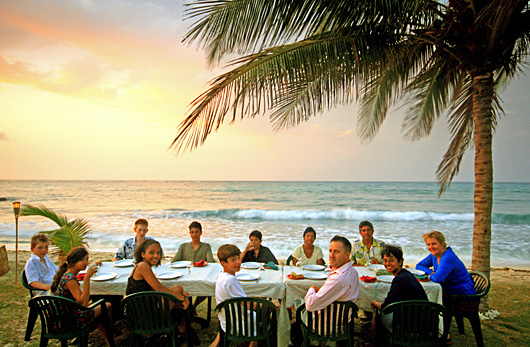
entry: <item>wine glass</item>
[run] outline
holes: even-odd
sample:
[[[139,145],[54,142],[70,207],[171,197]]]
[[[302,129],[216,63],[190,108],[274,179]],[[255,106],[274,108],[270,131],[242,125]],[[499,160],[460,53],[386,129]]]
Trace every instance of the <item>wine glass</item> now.
[[[187,263],[186,266],[188,270],[188,274],[192,274],[191,273],[192,264],[191,261]]]
[[[167,255],[165,255],[166,265],[169,267],[171,265],[171,261],[172,257]]]

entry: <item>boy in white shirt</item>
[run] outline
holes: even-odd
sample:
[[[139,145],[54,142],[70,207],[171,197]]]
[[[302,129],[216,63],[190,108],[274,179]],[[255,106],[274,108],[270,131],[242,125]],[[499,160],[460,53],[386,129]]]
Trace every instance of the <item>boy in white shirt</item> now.
[[[221,246],[218,250],[217,255],[220,262],[223,267],[223,271],[217,279],[216,284],[215,295],[217,304],[229,299],[243,297],[247,297],[239,281],[234,275],[240,270],[241,264],[240,254],[242,254],[237,246],[231,244],[227,244]],[[219,314],[219,320],[221,328],[224,332],[226,329],[226,321],[224,311],[223,309]],[[220,342],[220,331],[210,346],[211,347],[217,347]],[[252,341],[249,347],[258,347],[258,341]]]
[[[46,234],[36,234],[31,239],[31,251],[33,253],[26,263],[25,268],[25,273],[28,284],[33,287],[45,291],[50,291],[50,286],[59,267],[53,263],[47,255],[49,247],[50,240]]]

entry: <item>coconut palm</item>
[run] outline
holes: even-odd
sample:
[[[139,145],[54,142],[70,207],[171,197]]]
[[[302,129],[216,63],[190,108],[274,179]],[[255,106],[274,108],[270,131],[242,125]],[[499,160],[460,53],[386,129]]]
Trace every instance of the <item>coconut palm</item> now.
[[[55,212],[42,205],[35,206],[33,205],[23,205],[20,214],[23,216],[41,216],[49,219],[57,224],[60,228],[49,231],[41,231],[41,233],[48,234],[52,244],[56,248],[51,252],[57,253],[61,256],[66,256],[70,249],[81,246],[88,247],[86,240],[87,235],[90,233],[90,228],[87,221],[83,219],[75,219],[69,222],[65,215],[59,215]]]
[[[217,64],[228,54],[243,55],[231,62],[232,70],[212,79],[209,89],[195,99],[171,146],[178,153],[202,145],[211,132],[218,129],[228,115],[231,121],[270,112],[270,119],[275,129],[292,127],[323,111],[342,104],[359,103],[358,132],[362,140],[369,141],[376,135],[391,106],[402,103],[410,106],[402,124],[406,139],[418,139],[428,135],[437,119],[443,115],[447,116],[451,137],[449,146],[437,170],[440,195],[447,189],[458,171],[464,153],[472,145],[475,149],[475,175],[474,222],[472,268],[490,274],[491,219],[493,192],[492,139],[495,126],[503,113],[497,92],[517,75],[529,51],[530,17],[528,1],[516,0],[326,0],[293,1],[289,0],[235,0],[229,1],[197,0],[188,5],[187,15],[195,21],[183,41],[188,43],[197,42],[207,51],[209,63]]]

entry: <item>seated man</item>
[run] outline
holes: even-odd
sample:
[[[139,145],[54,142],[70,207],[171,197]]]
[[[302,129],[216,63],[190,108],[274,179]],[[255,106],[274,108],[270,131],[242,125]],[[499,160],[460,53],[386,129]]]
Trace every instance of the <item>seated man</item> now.
[[[189,233],[191,238],[191,242],[181,244],[175,256],[173,257],[172,262],[185,260],[188,261],[197,262],[201,260],[211,263],[215,263],[210,244],[201,242],[202,226],[199,222],[195,221],[189,225]],[[208,297],[197,297],[192,304],[191,311],[193,316],[197,316],[197,306]],[[206,325],[206,322],[201,321],[200,324]]]
[[[261,231],[255,230],[250,233],[249,237],[250,241],[245,248],[241,254],[242,262],[254,262],[267,263],[271,261],[278,266],[278,261],[269,248],[261,245],[262,241],[262,236]]]
[[[321,288],[314,286],[310,287],[305,297],[305,306],[306,310],[302,314],[302,320],[305,322],[307,318],[307,311],[311,312],[324,309],[332,303],[336,301],[358,301],[360,293],[360,286],[359,275],[352,265],[350,260],[351,252],[351,244],[348,239],[340,236],[335,236],[331,239],[329,251],[329,257],[331,272]]]
[[[390,289],[383,303],[374,299],[371,301],[371,305],[374,310],[381,310],[391,303],[410,300],[429,300],[422,286],[412,273],[403,269],[403,251],[398,247],[389,245],[384,247],[382,252],[384,267],[395,276],[392,282]],[[392,331],[392,314],[381,316],[382,324],[390,331]],[[371,336],[373,340],[376,335],[375,327],[376,325],[376,316],[374,313],[372,321],[372,327]]]
[[[133,259],[136,246],[140,245],[146,238],[151,238],[146,236],[148,229],[148,221],[145,219],[139,219],[135,221],[134,231],[136,232],[136,237],[127,239],[120,247],[117,252],[112,261],[115,261],[125,259]]]
[[[43,292],[34,292],[34,294],[43,294],[50,289],[51,284],[58,269],[58,266],[53,263],[47,255],[49,247],[50,240],[46,234],[36,234],[31,239],[31,251],[33,253],[26,263],[25,268],[25,273],[28,284],[34,288],[43,290]]]
[[[352,261],[354,266],[364,266],[368,263],[375,264],[381,264],[382,260],[381,251],[385,245],[385,243],[377,240],[373,237],[374,230],[373,225],[370,221],[362,221],[359,225],[359,232],[362,238],[361,240],[354,241],[352,249]]]

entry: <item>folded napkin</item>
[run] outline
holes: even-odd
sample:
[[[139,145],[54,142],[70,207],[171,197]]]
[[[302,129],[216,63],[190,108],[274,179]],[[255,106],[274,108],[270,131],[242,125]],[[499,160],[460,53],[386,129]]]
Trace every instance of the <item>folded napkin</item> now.
[[[264,264],[264,268],[275,270],[278,270],[279,269],[277,265],[276,265],[271,261],[265,265]]]
[[[303,274],[298,274],[294,272],[291,272],[291,274],[289,274],[288,273],[287,278],[294,280],[298,280],[303,279],[305,278]]]
[[[195,262],[192,264],[196,267],[201,267],[207,265],[207,264],[208,263],[203,260],[199,260],[201,261]]]
[[[81,273],[83,274],[78,274],[77,276],[77,280],[79,281],[83,281],[86,274],[87,273]]]
[[[377,281],[377,278],[375,277],[366,276],[362,276],[361,275],[360,280],[366,283],[371,283]]]

